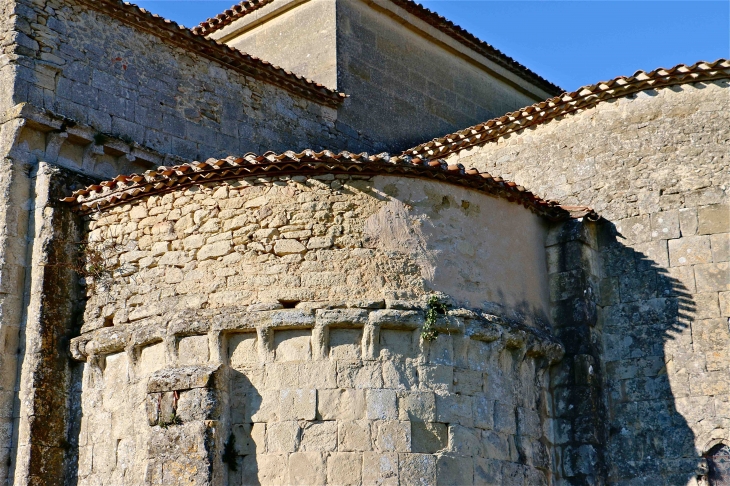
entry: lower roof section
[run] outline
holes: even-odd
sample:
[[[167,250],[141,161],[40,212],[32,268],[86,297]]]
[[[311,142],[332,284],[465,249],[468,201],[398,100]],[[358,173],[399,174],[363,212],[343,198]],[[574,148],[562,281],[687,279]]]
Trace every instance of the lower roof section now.
[[[556,202],[542,199],[518,184],[475,169],[466,169],[460,165],[449,165],[441,160],[427,160],[405,156],[397,157],[386,154],[370,155],[366,153],[355,154],[347,152],[335,153],[328,151],[315,152],[307,150],[299,153],[287,152],[280,154],[269,152],[263,155],[249,154],[239,158],[211,159],[204,162],[194,162],[147,171],[143,174],[121,175],[111,180],[96,184],[75,192],[63,201],[77,204],[82,211],[94,211],[130,202],[150,195],[159,194],[194,185],[257,176],[342,174],[365,175],[396,175],[406,177],[432,179],[472,189],[522,205],[539,215],[555,221],[583,217],[597,220],[598,216],[590,207],[562,206]]]

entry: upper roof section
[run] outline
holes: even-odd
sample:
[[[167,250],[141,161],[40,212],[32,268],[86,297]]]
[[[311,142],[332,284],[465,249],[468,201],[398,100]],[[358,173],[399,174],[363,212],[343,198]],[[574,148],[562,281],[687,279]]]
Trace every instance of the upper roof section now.
[[[289,91],[330,105],[339,103],[344,99],[345,95],[268,62],[207,38],[201,34],[130,3],[119,0],[82,0],[91,7],[113,17],[159,36],[164,40],[181,47],[195,51],[207,57],[218,61],[232,68],[243,71],[247,74],[268,83],[276,85]]]
[[[143,174],[121,175],[113,179],[76,191],[63,201],[77,204],[82,211],[100,210],[149,196],[200,184],[259,176],[343,174],[362,175],[396,175],[437,180],[469,188],[522,205],[539,215],[552,220],[586,217],[593,219],[598,217],[592,209],[585,207],[562,206],[555,202],[542,199],[513,182],[458,165],[448,165],[442,161],[406,157],[395,157],[385,154],[369,156],[365,153],[355,154],[346,152],[338,153],[328,151],[316,152],[307,150],[300,153],[288,152],[281,154],[270,152],[263,155],[247,154],[242,158],[210,159],[205,162],[195,162],[147,171]]]
[[[612,80],[585,86],[575,91],[552,98],[445,136],[430,141],[404,151],[404,155],[427,158],[440,158],[467,148],[496,140],[505,135],[531,126],[538,125],[567,114],[592,107],[601,102],[629,95],[641,91],[683,84],[730,78],[730,62],[724,58],[713,62],[698,62],[689,66],[681,64],[668,69],[660,68],[649,72],[638,71],[631,77],[620,76]]]
[[[412,0],[389,0],[392,4],[399,7],[470,49],[549,94],[559,94],[562,89],[495,48],[444,17]],[[244,0],[214,17],[202,22],[197,26],[193,28],[193,32],[202,35],[208,36],[253,12],[275,1],[276,0]]]

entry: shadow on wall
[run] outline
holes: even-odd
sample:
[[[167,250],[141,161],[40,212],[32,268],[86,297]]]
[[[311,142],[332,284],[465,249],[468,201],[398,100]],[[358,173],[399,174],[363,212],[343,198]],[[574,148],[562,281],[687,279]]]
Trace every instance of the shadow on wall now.
[[[620,242],[622,237],[612,223],[601,225],[599,246],[603,259],[603,278],[600,284],[599,325],[603,338],[604,383],[608,418],[606,426],[606,465],[609,484],[640,480],[640,484],[706,484],[707,463],[696,453],[694,432],[677,408],[677,402],[690,396],[688,371],[684,366],[693,364],[692,323],[696,309],[692,294],[681,281],[646,254],[661,255],[662,246],[666,250],[667,240],[657,240],[632,248]]]
[[[265,448],[264,440],[266,423],[264,419],[260,416],[263,397],[245,373],[229,366],[229,404],[231,427],[231,434],[226,439],[223,454],[224,468],[227,464],[229,477],[228,484],[237,484],[255,486],[260,486],[259,476],[259,466],[257,458]],[[286,473],[289,469],[285,461],[280,466],[282,472]],[[254,374],[258,371],[251,368],[250,373]]]

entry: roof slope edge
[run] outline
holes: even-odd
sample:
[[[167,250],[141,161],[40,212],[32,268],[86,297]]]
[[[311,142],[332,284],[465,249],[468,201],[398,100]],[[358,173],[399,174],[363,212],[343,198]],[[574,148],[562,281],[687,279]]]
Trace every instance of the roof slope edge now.
[[[121,175],[113,179],[76,191],[63,201],[75,204],[77,208],[84,212],[98,211],[148,196],[196,185],[246,177],[293,175],[348,174],[359,175],[394,175],[417,178],[432,179],[469,188],[522,205],[539,215],[552,220],[562,220],[581,217],[599,218],[592,209],[585,207],[562,207],[556,202],[542,199],[513,182],[458,165],[448,165],[442,161],[428,161],[418,158],[390,156],[386,153],[370,156],[366,153],[355,154],[347,152],[335,153],[328,151],[315,152],[310,149],[299,153],[287,152],[280,154],[268,152],[261,156],[251,153],[239,158],[211,159],[205,162],[195,162],[147,171],[143,174]]]
[[[407,150],[402,154],[426,158],[440,158],[470,147],[494,141],[507,134],[519,131],[528,127],[545,123],[556,118],[580,110],[590,108],[602,102],[630,95],[640,91],[660,88],[683,84],[711,81],[730,78],[730,61],[722,58],[714,62],[705,62],[701,61],[689,66],[681,64],[668,69],[660,68],[649,72],[638,71],[631,77],[622,76],[606,81],[582,87],[575,91],[563,94],[445,136],[437,138]]]
[[[549,94],[561,93],[562,89],[481,39],[437,13],[412,0],[389,0],[395,5],[413,15],[462,44],[502,67],[533,84]],[[275,0],[243,0],[220,14],[203,22],[193,28],[193,32],[207,36],[223,28],[250,13],[274,1]]]

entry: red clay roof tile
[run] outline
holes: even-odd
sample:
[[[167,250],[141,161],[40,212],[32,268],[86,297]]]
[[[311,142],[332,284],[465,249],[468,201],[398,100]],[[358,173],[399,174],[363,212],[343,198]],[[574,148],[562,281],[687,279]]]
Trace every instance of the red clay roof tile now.
[[[622,76],[612,80],[582,87],[573,92],[563,94],[479,124],[422,144],[403,152],[403,154],[429,158],[442,157],[476,145],[480,145],[496,140],[505,135],[532,126],[544,123],[563,115],[595,106],[600,102],[625,96],[641,91],[682,84],[710,81],[730,78],[730,62],[724,58],[713,62],[698,62],[690,66],[681,64],[669,69],[660,68],[649,72],[637,71],[633,76],[627,77]]]
[[[250,153],[241,158],[211,159],[205,162],[197,162],[147,171],[143,174],[122,175],[114,179],[79,190],[63,200],[76,205],[81,211],[88,212],[100,210],[147,196],[200,184],[254,176],[341,174],[366,175],[398,175],[406,177],[433,179],[473,189],[523,205],[537,214],[553,220],[559,220],[580,217],[599,218],[591,208],[574,208],[567,210],[555,202],[542,199],[528,191],[523,187],[460,165],[449,166],[441,160],[430,160],[425,165],[422,159],[405,156],[391,156],[385,153],[371,156],[365,153],[356,154],[347,152],[335,153],[327,151],[306,150],[300,153],[288,152],[280,154],[270,152],[260,155]]]

